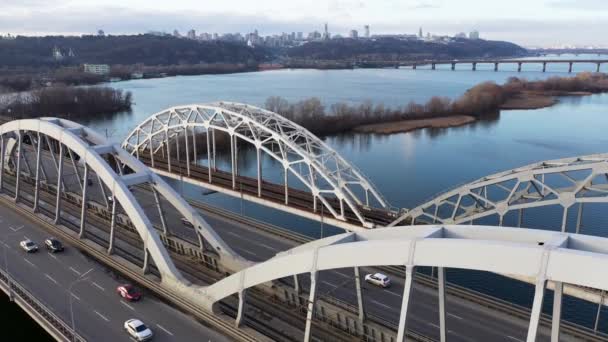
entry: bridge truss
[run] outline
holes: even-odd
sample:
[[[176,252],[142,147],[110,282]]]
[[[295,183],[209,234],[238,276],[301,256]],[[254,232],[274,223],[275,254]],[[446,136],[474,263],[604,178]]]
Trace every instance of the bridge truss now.
[[[208,173],[208,183],[213,183],[212,174],[216,169],[216,131],[226,132],[230,139],[232,190],[237,189],[238,164],[237,139],[247,142],[256,149],[257,161],[257,197],[262,197],[263,187],[261,159],[261,153],[265,153],[280,164],[284,174],[284,206],[290,205],[288,182],[288,175],[292,174],[305,186],[312,195],[311,212],[319,212],[319,202],[327,214],[339,221],[346,221],[348,215],[353,215],[360,226],[370,228],[376,225],[365,216],[364,209],[371,207],[387,209],[389,204],[363,174],[320,139],[307,130],[276,113],[252,106],[238,103],[218,102],[219,103],[173,107],[153,115],[134,129],[124,141],[123,148],[139,158],[146,157],[150,159],[149,164],[153,168],[159,164],[161,156],[168,165],[166,176],[174,176],[177,167],[171,154],[177,152],[179,158],[181,146],[186,158],[185,175],[191,177],[191,169],[197,162],[197,139],[205,139]],[[335,200],[338,204],[333,206]]]
[[[569,220],[570,209],[577,208],[575,233],[580,232],[585,204],[608,203],[608,154],[598,154],[580,157],[568,158],[537,163],[488,176],[443,194],[428,202],[408,211],[390,225],[435,223],[450,224],[460,224],[473,223],[485,218],[494,217],[498,219],[498,225],[501,226],[506,215],[512,213],[517,215],[517,226],[521,227],[525,210],[544,207],[558,207],[562,209],[560,224],[562,233],[566,230]]]
[[[212,301],[218,301],[238,292],[240,298],[239,311],[243,310],[244,292],[249,288],[277,279],[304,273],[310,274],[310,286],[306,321],[305,342],[310,339],[311,322],[316,314],[316,290],[320,271],[353,267],[357,276],[359,267],[371,267],[379,265],[405,266],[405,282],[396,341],[404,341],[414,273],[417,266],[438,267],[439,312],[441,341],[447,341],[445,286],[445,268],[475,270],[514,275],[530,280],[536,285],[527,336],[528,342],[536,340],[541,315],[544,292],[548,282],[552,283],[554,290],[551,341],[559,342],[562,299],[564,283],[601,290],[608,290],[608,275],[596,270],[608,268],[608,239],[591,236],[517,228],[508,228],[489,226],[437,226],[425,225],[370,230],[363,232],[350,232],[315,241],[278,254],[273,258],[236,273],[208,287],[204,291]],[[363,311],[362,293],[358,287],[359,312]]]
[[[173,263],[159,237],[159,232],[168,233],[169,226],[165,218],[167,203],[183,217],[191,223],[199,240],[201,249],[216,254],[227,269],[238,270],[250,264],[230,248],[195,210],[155,173],[117,145],[111,143],[91,129],[67,120],[52,118],[11,121],[0,126],[0,145],[2,149],[0,163],[0,190],[13,193],[15,201],[30,204],[35,212],[46,212],[58,225],[76,221],[79,228],[78,237],[86,238],[87,218],[90,211],[100,207],[111,214],[111,224],[107,248],[109,255],[115,251],[115,230],[122,216],[136,230],[143,243],[144,262],[143,267],[145,273],[152,261],[160,273],[162,282],[171,285],[188,285],[188,281],[183,278]],[[155,227],[146,209],[132,193],[135,186],[145,189],[153,194],[154,208],[161,222],[161,227]],[[79,218],[70,217],[62,208],[62,203],[75,198],[81,206]],[[42,189],[56,194],[54,200],[42,202]],[[28,183],[33,189],[33,193],[23,189]]]

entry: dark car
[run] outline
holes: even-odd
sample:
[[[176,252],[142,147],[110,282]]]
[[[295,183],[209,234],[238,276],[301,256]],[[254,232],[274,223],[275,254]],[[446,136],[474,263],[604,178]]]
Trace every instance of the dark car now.
[[[45,240],[45,245],[47,249],[48,250],[53,253],[58,252],[60,252],[64,250],[64,248],[61,242],[55,238],[54,237],[50,237]]]
[[[142,294],[133,286],[129,284],[124,284],[117,287],[117,293],[123,298],[129,301],[137,301],[141,299],[142,298]]]

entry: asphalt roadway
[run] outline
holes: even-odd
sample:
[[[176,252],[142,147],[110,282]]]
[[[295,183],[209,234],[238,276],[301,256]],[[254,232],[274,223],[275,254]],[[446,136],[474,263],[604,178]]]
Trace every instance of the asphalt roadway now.
[[[0,233],[1,247],[6,249],[7,263],[5,263],[4,252],[0,254],[0,265],[4,268],[7,264],[10,276],[27,289],[69,325],[71,321],[69,288],[72,287],[72,302],[76,331],[90,341],[131,341],[123,327],[123,323],[130,318],[138,318],[148,325],[155,335],[154,341],[229,341],[229,339],[199,323],[191,317],[162,302],[145,291],[143,299],[138,302],[126,302],[117,295],[116,287],[124,282],[114,273],[67,244],[65,251],[53,254],[47,252],[43,244],[49,234],[28,219],[19,215],[11,209],[0,205]],[[27,238],[34,240],[39,246],[40,250],[36,253],[27,253],[20,248],[19,242]]]

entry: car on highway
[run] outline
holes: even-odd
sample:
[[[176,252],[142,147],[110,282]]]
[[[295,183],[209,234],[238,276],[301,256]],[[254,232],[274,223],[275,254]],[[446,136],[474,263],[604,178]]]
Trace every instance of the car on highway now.
[[[391,284],[390,278],[386,275],[381,273],[377,273],[373,274],[367,274],[365,277],[365,281],[374,285],[379,286],[385,288],[389,287]]]
[[[129,284],[122,284],[124,285],[119,285],[116,290],[119,295],[123,298],[129,301],[137,301],[141,299],[142,295],[140,291],[139,291],[133,286]]]
[[[190,227],[193,227],[193,225],[189,220],[184,217],[183,218],[182,216],[181,221],[184,226]]]
[[[124,327],[127,332],[131,337],[137,341],[147,341],[153,338],[153,333],[141,320],[137,319],[129,319],[124,323]]]
[[[27,239],[20,242],[20,247],[28,253],[38,252],[38,245],[34,242],[29,239]]]
[[[44,242],[47,249],[49,251],[52,253],[60,252],[64,250],[64,247],[60,241],[53,237],[49,237]]]

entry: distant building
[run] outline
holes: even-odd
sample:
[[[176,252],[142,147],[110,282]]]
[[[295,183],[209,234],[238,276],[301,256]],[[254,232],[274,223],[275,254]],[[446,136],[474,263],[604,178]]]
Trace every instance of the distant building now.
[[[465,32],[461,32],[457,34],[456,33],[455,38],[467,38],[467,34]]]
[[[68,57],[72,58],[76,56],[73,50],[71,49],[73,48],[70,48],[68,53]]]
[[[192,40],[196,39],[196,31],[193,29],[192,29],[187,32],[187,38],[190,39],[194,39]]]
[[[469,39],[473,40],[477,40],[480,39],[480,35],[478,31],[476,30],[474,30],[469,33]]]
[[[423,38],[423,31],[421,26],[419,29],[419,32],[418,36],[419,38]]]
[[[297,40],[302,40],[304,39],[303,32],[297,32]]]
[[[177,29],[176,28],[173,32],[173,36],[175,37],[179,37],[177,38],[181,37],[181,35]]]
[[[349,36],[350,38],[354,39],[358,39],[358,31],[353,29],[353,30],[350,31]]]
[[[94,74],[100,75],[104,75],[109,74],[110,70],[110,66],[106,64],[84,64],[84,72]]]
[[[104,30],[100,29],[97,31],[97,35],[100,36],[105,36],[105,34]]]
[[[364,28],[364,37],[366,38],[370,38],[370,27],[369,25],[365,25]]]
[[[325,23],[324,28],[323,39],[328,40],[331,38],[330,34],[328,30],[328,23]]]
[[[63,60],[64,56],[60,49],[56,46],[55,46],[52,51],[52,56],[54,60],[58,61]]]

